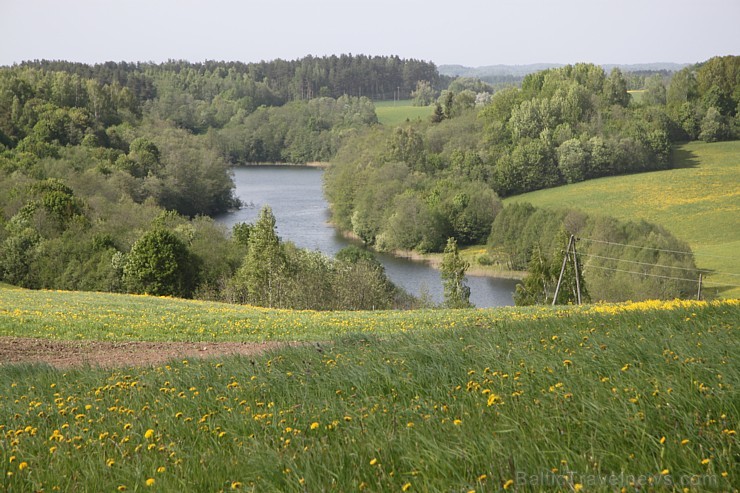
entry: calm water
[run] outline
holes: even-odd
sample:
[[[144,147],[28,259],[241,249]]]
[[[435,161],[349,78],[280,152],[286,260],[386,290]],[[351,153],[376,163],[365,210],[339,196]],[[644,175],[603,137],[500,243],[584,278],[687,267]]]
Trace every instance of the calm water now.
[[[338,234],[328,222],[329,216],[328,206],[322,191],[323,170],[315,168],[290,166],[235,167],[234,174],[236,194],[245,204],[242,209],[215,218],[229,228],[239,222],[254,222],[263,206],[270,205],[276,218],[278,234],[283,240],[291,241],[300,247],[320,251],[331,256],[352,243]],[[437,303],[444,299],[439,271],[430,267],[426,263],[403,259],[384,254],[376,253],[376,257],[382,262],[390,279],[415,296],[425,292]],[[471,289],[471,301],[478,307],[504,306],[513,304],[512,294],[517,281],[474,276],[468,276],[468,284]]]

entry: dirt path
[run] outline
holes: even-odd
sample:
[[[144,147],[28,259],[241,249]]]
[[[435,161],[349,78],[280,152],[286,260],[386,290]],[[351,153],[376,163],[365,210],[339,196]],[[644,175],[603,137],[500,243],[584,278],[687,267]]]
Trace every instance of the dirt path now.
[[[269,350],[298,344],[281,342],[250,343],[232,342],[210,343],[182,342],[119,342],[97,341],[63,341],[34,338],[0,337],[0,365],[19,363],[46,363],[58,368],[67,368],[87,365],[107,368],[127,366],[144,366],[161,364],[173,359],[186,358],[205,358],[236,354],[245,355],[257,355]]]

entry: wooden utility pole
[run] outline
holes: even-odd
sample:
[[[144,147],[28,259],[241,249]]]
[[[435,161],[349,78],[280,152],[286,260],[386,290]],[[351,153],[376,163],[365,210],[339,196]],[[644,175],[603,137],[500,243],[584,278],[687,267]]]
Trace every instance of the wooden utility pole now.
[[[575,237],[571,234],[571,240],[573,256],[574,270],[575,279],[576,283],[577,297],[577,304],[580,305],[582,301],[581,296],[580,278],[579,273],[579,269],[577,257],[576,245],[576,241]]]
[[[703,273],[700,272],[699,275],[698,287],[697,296],[697,300],[701,300],[701,296],[703,277]]]
[[[572,252],[573,256],[574,274],[575,275],[576,287],[577,304],[580,305],[582,301],[581,295],[580,280],[575,242],[576,240],[574,235],[571,235],[567,245],[554,295],[552,305],[556,305],[566,266]]]

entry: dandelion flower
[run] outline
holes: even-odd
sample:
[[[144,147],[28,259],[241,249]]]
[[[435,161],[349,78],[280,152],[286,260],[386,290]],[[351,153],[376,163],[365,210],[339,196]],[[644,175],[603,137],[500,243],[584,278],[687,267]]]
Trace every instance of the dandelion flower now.
[[[374,459],[371,459],[369,463],[371,464],[369,465],[376,465],[378,462],[377,458],[372,458]]]
[[[154,435],[154,431],[153,429],[149,429],[145,432],[144,437],[147,439],[151,439]]]
[[[509,489],[513,484],[514,486],[514,481],[513,479],[509,479],[503,484],[503,488],[505,489]]]
[[[19,470],[22,471],[28,467],[28,463],[24,461],[25,462],[21,462],[18,467]]]
[[[311,422],[310,428],[311,430],[315,430],[315,429],[319,428],[319,423],[317,422],[313,422],[312,424]]]
[[[402,491],[404,492],[408,491],[411,487],[411,483],[409,481],[402,486]]]
[[[147,487],[148,486],[151,486],[155,484],[155,479],[153,478],[148,478],[145,483]]]
[[[487,400],[487,404],[489,407],[496,404],[501,404],[502,400],[500,396],[494,393],[491,393],[488,398]]]

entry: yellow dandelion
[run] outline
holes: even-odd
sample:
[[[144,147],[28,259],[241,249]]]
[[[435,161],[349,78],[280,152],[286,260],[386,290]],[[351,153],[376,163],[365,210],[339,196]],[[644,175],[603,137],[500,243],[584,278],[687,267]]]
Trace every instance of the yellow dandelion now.
[[[566,366],[567,367],[572,365],[574,363],[571,360],[567,359],[566,358],[563,362],[564,366]]]
[[[232,490],[240,489],[242,487],[242,483],[240,482],[232,482],[230,487],[231,487]]]
[[[315,430],[315,429],[319,428],[319,423],[317,422],[313,422],[312,424],[311,422],[310,428],[311,430]]]
[[[455,419],[453,422],[454,425],[458,426],[462,424],[462,421],[459,419]]]
[[[154,432],[155,433],[153,429],[149,429],[145,432],[144,436],[146,439],[150,439],[154,436]]]
[[[24,461],[22,463],[21,461],[18,467],[19,470],[22,471],[27,468],[28,468],[28,463]]]
[[[666,437],[664,436],[663,435],[660,439],[660,444],[664,444],[666,440]]]
[[[408,491],[411,487],[412,486],[410,482],[406,482],[402,487],[401,490],[404,492]]]
[[[369,463],[370,463],[371,466],[373,466],[377,464],[378,462],[377,458],[372,458],[374,459],[371,459]]]
[[[663,469],[660,474],[664,476],[669,474],[670,473],[669,469]]]
[[[509,479],[503,484],[503,488],[505,489],[509,489],[513,484],[514,486],[514,481],[513,479]]]
[[[150,486],[154,485],[156,481],[155,480],[154,478],[148,478],[145,482],[146,486]]]
[[[164,473],[166,469],[165,466],[162,466],[158,467],[156,471],[158,472],[156,473]]]
[[[689,440],[687,439],[683,439],[680,443],[681,445],[685,445],[689,443]]]
[[[582,491],[583,489],[583,485],[580,483],[575,483],[574,486],[574,491],[577,492]]]
[[[127,490],[127,486],[125,485],[120,485],[117,487],[117,491],[122,492]]]
[[[107,459],[106,461],[106,465],[107,467],[111,467],[115,464],[115,460],[113,459]]]
[[[704,465],[706,465],[710,463],[711,461],[709,458],[705,458],[701,460],[701,464]]]
[[[498,404],[502,403],[502,400],[500,396],[494,393],[491,393],[488,398],[487,400],[487,404],[489,407]]]

